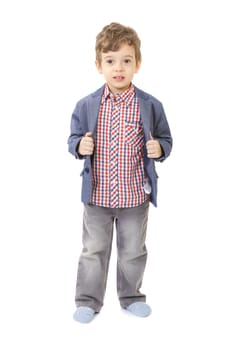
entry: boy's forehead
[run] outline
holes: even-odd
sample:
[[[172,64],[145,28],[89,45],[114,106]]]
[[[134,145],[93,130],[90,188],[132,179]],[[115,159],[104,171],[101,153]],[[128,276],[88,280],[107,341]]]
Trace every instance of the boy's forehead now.
[[[102,50],[102,57],[105,57],[110,55],[112,56],[116,55],[129,56],[135,56],[135,50],[133,46],[128,44],[122,44],[118,49],[113,51],[109,50],[110,51],[104,52]]]

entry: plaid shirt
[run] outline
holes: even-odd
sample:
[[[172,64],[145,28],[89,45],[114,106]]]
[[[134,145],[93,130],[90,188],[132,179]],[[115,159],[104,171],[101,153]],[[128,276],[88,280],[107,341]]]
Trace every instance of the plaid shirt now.
[[[143,204],[147,198],[144,188],[145,182],[144,159],[144,135],[142,123],[140,117],[139,103],[136,97],[133,85],[131,84],[130,88],[121,94],[117,95],[113,95],[109,90],[107,84],[103,94],[98,117],[95,146],[95,150],[92,167],[93,175],[93,189],[91,203],[100,206],[112,208],[119,208],[134,207]]]

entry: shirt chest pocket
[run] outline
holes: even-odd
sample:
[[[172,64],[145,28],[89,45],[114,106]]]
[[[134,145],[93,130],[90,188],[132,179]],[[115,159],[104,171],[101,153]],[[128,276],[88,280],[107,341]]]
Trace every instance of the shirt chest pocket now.
[[[125,124],[125,141],[129,146],[137,148],[141,148],[143,147],[144,139],[144,134],[142,125],[138,122],[130,122],[126,121]]]

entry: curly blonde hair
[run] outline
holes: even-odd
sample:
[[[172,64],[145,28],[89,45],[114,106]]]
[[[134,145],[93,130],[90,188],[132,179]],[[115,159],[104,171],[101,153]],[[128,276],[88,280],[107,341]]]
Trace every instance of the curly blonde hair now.
[[[111,24],[105,26],[100,33],[96,36],[96,44],[95,48],[96,54],[96,61],[101,64],[101,52],[105,53],[109,51],[117,51],[122,44],[127,44],[134,47],[135,51],[135,55],[136,63],[139,63],[141,60],[141,52],[140,48],[141,46],[141,42],[135,30],[129,27],[120,24],[113,21]]]

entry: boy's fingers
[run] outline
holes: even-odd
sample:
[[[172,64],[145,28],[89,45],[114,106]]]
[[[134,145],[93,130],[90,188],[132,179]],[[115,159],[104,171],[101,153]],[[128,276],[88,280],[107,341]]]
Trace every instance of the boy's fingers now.
[[[92,132],[87,132],[85,135],[85,137],[91,137],[92,136]]]

